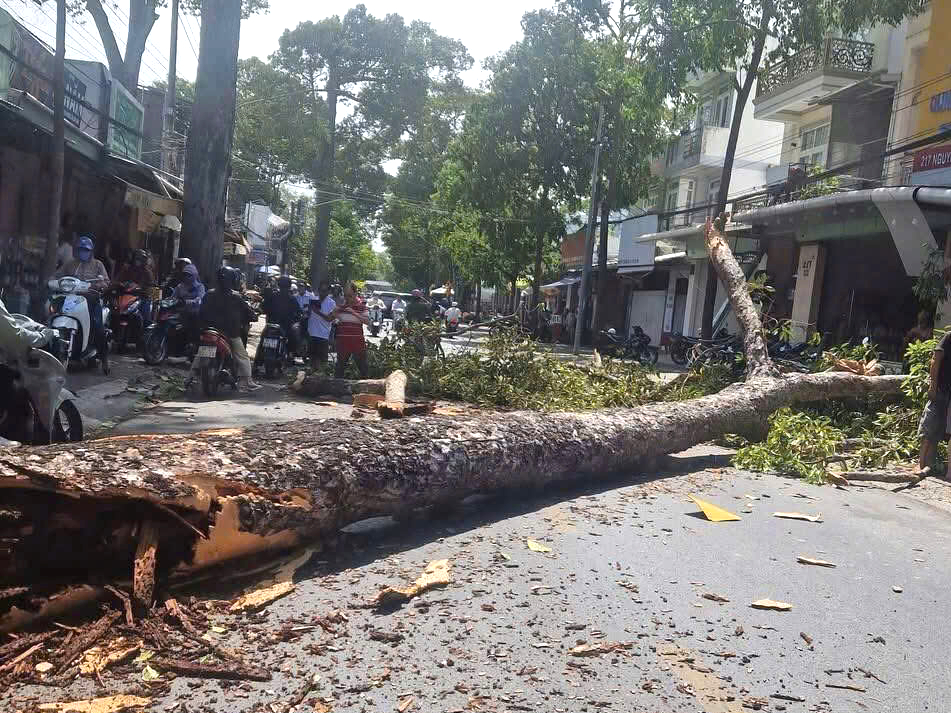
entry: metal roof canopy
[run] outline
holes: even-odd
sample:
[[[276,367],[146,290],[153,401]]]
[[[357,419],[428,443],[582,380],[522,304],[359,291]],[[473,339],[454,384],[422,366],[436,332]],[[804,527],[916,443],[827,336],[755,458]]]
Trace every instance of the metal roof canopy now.
[[[806,238],[803,227],[821,226],[820,235],[814,240],[822,240],[821,233],[833,233],[837,227],[829,223],[872,218],[881,225],[881,231],[877,231],[867,224],[866,234],[888,232],[893,240],[907,274],[912,277],[919,276],[930,252],[937,248],[931,224],[922,209],[922,203],[926,206],[934,226],[945,225],[951,211],[951,189],[919,187],[890,187],[850,191],[751,210],[736,216],[737,221],[757,227],[769,227],[782,234],[792,233],[798,238]],[[759,229],[757,237],[767,237]]]
[[[704,233],[705,224],[693,224],[695,225],[686,226],[656,233],[647,234],[634,238],[634,242],[640,242],[663,241],[667,242],[676,241],[685,241],[690,238],[695,237],[702,237]],[[727,228],[727,235],[740,233],[752,230],[750,225],[739,224],[745,221],[736,221],[729,224]]]

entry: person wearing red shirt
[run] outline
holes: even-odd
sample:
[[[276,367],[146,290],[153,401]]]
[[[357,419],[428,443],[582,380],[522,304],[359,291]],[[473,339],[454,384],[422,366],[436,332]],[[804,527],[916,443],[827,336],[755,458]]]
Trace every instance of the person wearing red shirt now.
[[[369,324],[368,310],[365,304],[358,294],[354,282],[349,282],[346,286],[344,293],[344,304],[333,311],[333,315],[337,322],[336,341],[337,358],[335,372],[336,378],[343,378],[348,359],[353,356],[362,379],[368,378],[368,368],[367,349],[364,334],[364,325]]]

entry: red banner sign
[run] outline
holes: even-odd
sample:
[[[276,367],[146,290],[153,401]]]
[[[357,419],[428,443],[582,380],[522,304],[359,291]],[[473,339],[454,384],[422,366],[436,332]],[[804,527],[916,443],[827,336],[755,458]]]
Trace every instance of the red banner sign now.
[[[914,158],[913,172],[927,171],[951,167],[951,144],[924,149],[915,153]]]

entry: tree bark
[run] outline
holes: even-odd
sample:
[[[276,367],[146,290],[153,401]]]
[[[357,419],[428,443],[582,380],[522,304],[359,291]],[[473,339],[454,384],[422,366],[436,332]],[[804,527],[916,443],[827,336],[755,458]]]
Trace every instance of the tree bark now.
[[[225,206],[230,170],[236,103],[237,61],[240,32],[241,0],[203,0],[202,9],[201,32],[196,92],[186,150],[184,214],[179,255],[191,258],[203,279],[210,280],[221,263],[223,247]]]
[[[721,175],[715,216],[725,212],[729,194],[730,184],[742,119],[754,83],[757,77],[768,34],[769,24],[772,18],[772,1],[768,0],[763,3],[763,13],[758,33],[755,40],[751,60],[742,85],[738,88]],[[701,338],[710,340],[713,336],[713,322],[716,305],[717,281],[713,279],[715,267],[712,261],[708,264],[708,274],[701,321]]]
[[[120,50],[108,17],[100,0],[86,0],[85,7],[93,18],[105,52],[110,71],[114,79],[118,81],[134,96],[137,89],[142,60],[148,37],[158,17],[155,2],[151,0],[129,0],[129,19],[125,49],[125,58]]]
[[[315,238],[312,247],[310,270],[311,285],[317,286],[329,273],[327,262],[329,243],[329,233],[333,203],[336,193],[332,189],[335,179],[336,121],[338,94],[339,88],[332,74],[328,78],[326,97],[328,116],[328,137],[321,156],[317,174],[317,181],[319,185],[315,186],[316,210]]]
[[[65,66],[66,0],[57,0],[56,7],[57,16],[56,35],[56,43],[53,73],[53,133],[50,160],[49,213],[49,226],[44,258],[43,275],[44,282],[54,274],[56,267],[56,258],[62,214],[62,200],[65,165],[65,123],[64,112],[65,90]]]
[[[544,185],[539,203],[539,214],[536,224],[535,258],[532,285],[532,307],[537,306],[541,299],[541,285],[544,248],[547,237],[546,217],[548,208],[549,187]]]

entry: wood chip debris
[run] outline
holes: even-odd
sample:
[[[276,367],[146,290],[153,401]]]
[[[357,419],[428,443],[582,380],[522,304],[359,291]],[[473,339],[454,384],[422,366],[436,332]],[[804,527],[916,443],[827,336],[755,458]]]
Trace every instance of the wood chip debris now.
[[[751,607],[758,609],[780,611],[789,611],[793,608],[792,604],[768,599],[760,599],[751,603]]]
[[[631,649],[633,646],[633,642],[606,642],[579,644],[568,651],[571,656],[581,657],[598,656],[602,654]]]
[[[230,609],[231,613],[251,612],[260,610],[275,601],[293,592],[295,588],[294,582],[280,582],[268,587],[258,589],[240,597],[231,605]]]
[[[447,558],[430,562],[425,569],[423,573],[413,584],[406,588],[387,587],[379,592],[367,605],[368,608],[387,606],[406,602],[433,588],[448,586],[450,581],[449,570],[450,566]]]
[[[801,564],[813,565],[818,566],[832,568],[838,567],[835,563],[825,560],[812,558],[801,555],[797,557],[797,562]]]
[[[813,642],[813,638],[804,632],[800,632],[800,636],[803,640],[808,646],[812,646]]]
[[[122,713],[126,711],[148,708],[151,704],[151,699],[132,695],[117,695],[98,698],[57,703],[45,703],[37,706],[37,710],[43,713]]]
[[[779,518],[806,521],[815,523],[822,522],[821,513],[814,515],[810,515],[797,512],[774,512],[772,516]]]
[[[526,544],[529,550],[540,553],[548,553],[552,552],[552,549],[545,545],[535,540],[531,539],[527,539]]]
[[[722,595],[710,592],[706,592],[701,596],[705,599],[716,602],[721,603],[728,603],[730,600]]]
[[[846,684],[826,683],[825,686],[827,688],[839,689],[865,693],[866,689],[862,687],[852,684]]]

